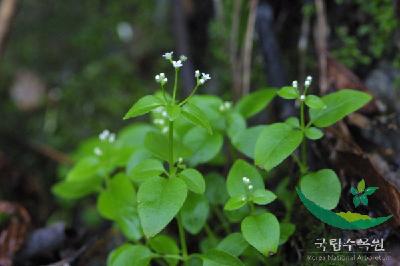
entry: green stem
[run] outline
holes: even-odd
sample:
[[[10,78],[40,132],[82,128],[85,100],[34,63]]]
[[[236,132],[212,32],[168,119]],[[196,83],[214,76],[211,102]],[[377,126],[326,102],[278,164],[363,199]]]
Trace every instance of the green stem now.
[[[184,105],[187,101],[189,101],[191,97],[195,94],[199,86],[199,84],[196,84],[196,85],[188,97],[182,101],[179,105],[180,106]]]
[[[180,242],[181,246],[181,250],[184,263],[185,266],[186,264],[186,262],[188,258],[187,244],[186,243],[185,233],[181,220],[182,220],[181,215],[181,213],[179,213],[177,217],[178,227]]]
[[[217,240],[217,237],[216,236],[208,224],[206,223],[204,228],[206,232],[209,237],[215,240]]]
[[[168,131],[169,135],[169,174],[171,178],[173,176],[174,168],[174,154],[173,147],[174,129],[174,123],[173,121],[169,121],[169,127]]]
[[[300,156],[300,160],[303,167],[301,169],[300,168],[302,176],[306,172],[308,168],[307,159],[307,152],[306,141],[304,138],[301,144],[301,148],[300,152],[301,152]],[[304,133],[306,127],[305,124],[304,104],[304,101],[302,100],[300,100],[300,123],[301,129]]]
[[[229,226],[229,222],[228,222],[223,214],[218,207],[214,207],[216,208],[213,208],[215,214],[221,223],[222,226],[225,232],[225,233],[230,234],[231,232],[231,230]]]
[[[175,103],[176,96],[178,84],[178,78],[179,68],[175,68],[175,78],[174,82],[173,95],[173,103]]]

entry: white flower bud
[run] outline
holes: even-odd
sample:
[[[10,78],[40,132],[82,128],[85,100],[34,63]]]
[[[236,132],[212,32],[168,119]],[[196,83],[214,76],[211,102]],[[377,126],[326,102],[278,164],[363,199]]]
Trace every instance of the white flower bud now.
[[[183,62],[187,60],[187,57],[185,55],[181,55],[179,59]]]
[[[249,185],[248,188],[250,190],[254,189],[253,188],[253,185]]]
[[[169,129],[168,127],[163,127],[162,130],[163,135],[164,134],[168,133]]]
[[[296,80],[292,82],[292,87],[298,88],[298,84],[297,80]]]
[[[94,149],[94,153],[96,156],[100,156],[104,153],[102,151],[99,147],[95,147]]]
[[[107,129],[103,130],[99,135],[99,139],[102,141],[106,140],[110,134],[110,131]]]
[[[167,52],[162,56],[167,60],[171,60],[172,58],[173,52]]]
[[[247,177],[243,177],[242,180],[244,184],[249,184],[250,183],[250,179]]]
[[[200,77],[200,72],[201,71],[197,70],[195,72],[195,77],[198,78]]]
[[[116,138],[116,134],[115,133],[111,133],[108,138],[109,143],[113,143],[114,142]]]
[[[301,101],[304,101],[306,97],[305,95],[301,95],[300,98]]]

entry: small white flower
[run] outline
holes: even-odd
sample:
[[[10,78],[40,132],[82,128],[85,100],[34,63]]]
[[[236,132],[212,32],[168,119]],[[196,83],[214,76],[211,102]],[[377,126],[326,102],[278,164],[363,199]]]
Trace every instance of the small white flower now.
[[[210,75],[205,73],[202,73],[202,79],[204,79],[206,81],[211,79]]]
[[[167,83],[168,79],[166,78],[165,78],[160,82],[163,84]]]
[[[104,153],[102,151],[99,147],[95,147],[94,150],[94,154],[98,156],[100,156]]]
[[[310,86],[312,81],[312,77],[311,76],[307,76],[307,77],[304,83],[305,87],[309,87]]]
[[[161,112],[161,115],[164,117],[168,117],[168,115],[167,110],[166,112],[165,110]]]
[[[221,104],[219,107],[219,111],[222,112],[224,112],[226,110],[226,106],[225,108],[224,104]]]
[[[183,161],[183,158],[181,157],[178,158],[178,162],[180,165]]]
[[[182,55],[178,58],[183,62],[187,60],[187,57],[184,55]]]
[[[169,128],[167,127],[163,127],[162,129],[162,133],[165,134],[169,131]]]
[[[183,66],[182,61],[180,60],[176,60],[178,61],[172,61],[173,67],[175,68],[179,68]]]
[[[200,78],[199,81],[200,84],[204,84],[205,82],[206,81],[202,78]]]
[[[226,101],[225,100],[224,105],[226,109],[230,109],[232,105],[232,103],[228,101]]]
[[[167,60],[171,60],[172,58],[173,52],[167,52],[162,56]]]
[[[159,73],[161,74],[157,74],[155,77],[156,82],[161,83],[163,85],[167,82],[167,78],[166,78],[164,73]]]
[[[114,142],[116,138],[116,134],[115,133],[111,133],[108,138],[109,143],[113,143]]]
[[[102,141],[106,140],[110,134],[110,131],[107,129],[103,130],[99,135],[99,139]]]
[[[163,119],[154,119],[153,122],[154,124],[159,125],[164,125],[165,124],[165,120]]]
[[[155,113],[162,113],[164,111],[164,107],[160,106],[161,107],[158,107],[152,111]]]
[[[253,185],[249,185],[248,188],[250,190],[254,189],[253,188]]]
[[[195,77],[198,78],[200,77],[200,72],[201,71],[197,70],[195,72]]]
[[[250,179],[247,177],[243,177],[242,179],[243,183],[248,184],[250,183]]]
[[[306,96],[304,94],[300,96],[300,100],[303,101],[305,100]]]
[[[242,196],[241,199],[242,201],[246,201],[246,196]]]
[[[298,88],[298,84],[297,80],[296,80],[292,82],[292,87]]]

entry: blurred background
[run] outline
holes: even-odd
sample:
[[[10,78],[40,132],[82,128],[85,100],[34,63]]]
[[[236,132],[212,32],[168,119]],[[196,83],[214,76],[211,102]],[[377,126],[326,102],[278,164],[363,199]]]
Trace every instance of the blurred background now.
[[[60,201],[51,194],[50,186],[63,177],[64,169],[74,160],[68,155],[77,148],[82,140],[99,133],[106,128],[116,131],[130,122],[122,121],[122,116],[139,96],[153,92],[158,88],[153,76],[160,72],[170,73],[170,69],[160,56],[164,53],[173,50],[177,55],[184,54],[189,58],[182,71],[182,95],[187,95],[192,87],[194,70],[199,69],[211,74],[212,79],[200,93],[216,94],[227,100],[234,100],[262,87],[277,87],[289,84],[295,79],[302,80],[308,75],[314,76],[317,91],[324,94],[333,88],[351,87],[369,91],[380,99],[376,107],[388,119],[397,119],[399,110],[400,54],[400,32],[399,28],[400,0],[332,0],[328,1],[258,0],[154,0],[150,1],[128,0],[83,0],[79,1],[29,0],[1,0],[0,6],[0,211],[10,213],[18,213],[25,225],[16,234],[23,234],[30,230],[43,227],[61,219],[75,225],[80,225],[87,230],[101,230],[102,225],[91,202],[82,202],[78,207],[72,203]],[[398,130],[390,136],[371,133],[375,141],[399,151]],[[279,118],[291,109],[280,106],[275,106]],[[81,232],[71,229],[69,237],[74,240]],[[0,237],[0,259],[8,256],[1,247],[3,241]],[[399,159],[394,159],[390,165],[398,169]],[[274,119],[262,117],[259,121]]]

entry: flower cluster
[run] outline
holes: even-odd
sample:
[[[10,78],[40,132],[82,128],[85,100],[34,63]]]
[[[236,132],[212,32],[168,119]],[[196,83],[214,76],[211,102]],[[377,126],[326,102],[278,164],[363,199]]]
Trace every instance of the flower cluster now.
[[[211,79],[210,75],[205,73],[200,73],[200,71],[198,70],[195,71],[195,76],[197,80],[197,84],[199,85],[199,84],[203,85],[206,81]]]
[[[230,109],[231,109],[232,105],[232,103],[228,101],[226,101],[219,106],[219,110],[222,112],[224,112]]]
[[[248,190],[252,190],[253,189],[253,185],[251,183],[250,179],[247,177],[243,177],[242,179],[243,183],[247,186]]]
[[[308,88],[311,84],[312,80],[312,77],[311,76],[307,76],[307,77],[304,83],[304,86]]]
[[[161,74],[157,74],[155,77],[156,82],[160,83],[161,85],[165,85],[163,84],[167,83],[168,79],[166,77],[164,73],[159,73]]]
[[[116,137],[115,133],[110,132],[108,129],[106,129],[102,131],[99,135],[100,142],[101,141],[108,141],[109,143],[113,143],[115,141]]]

